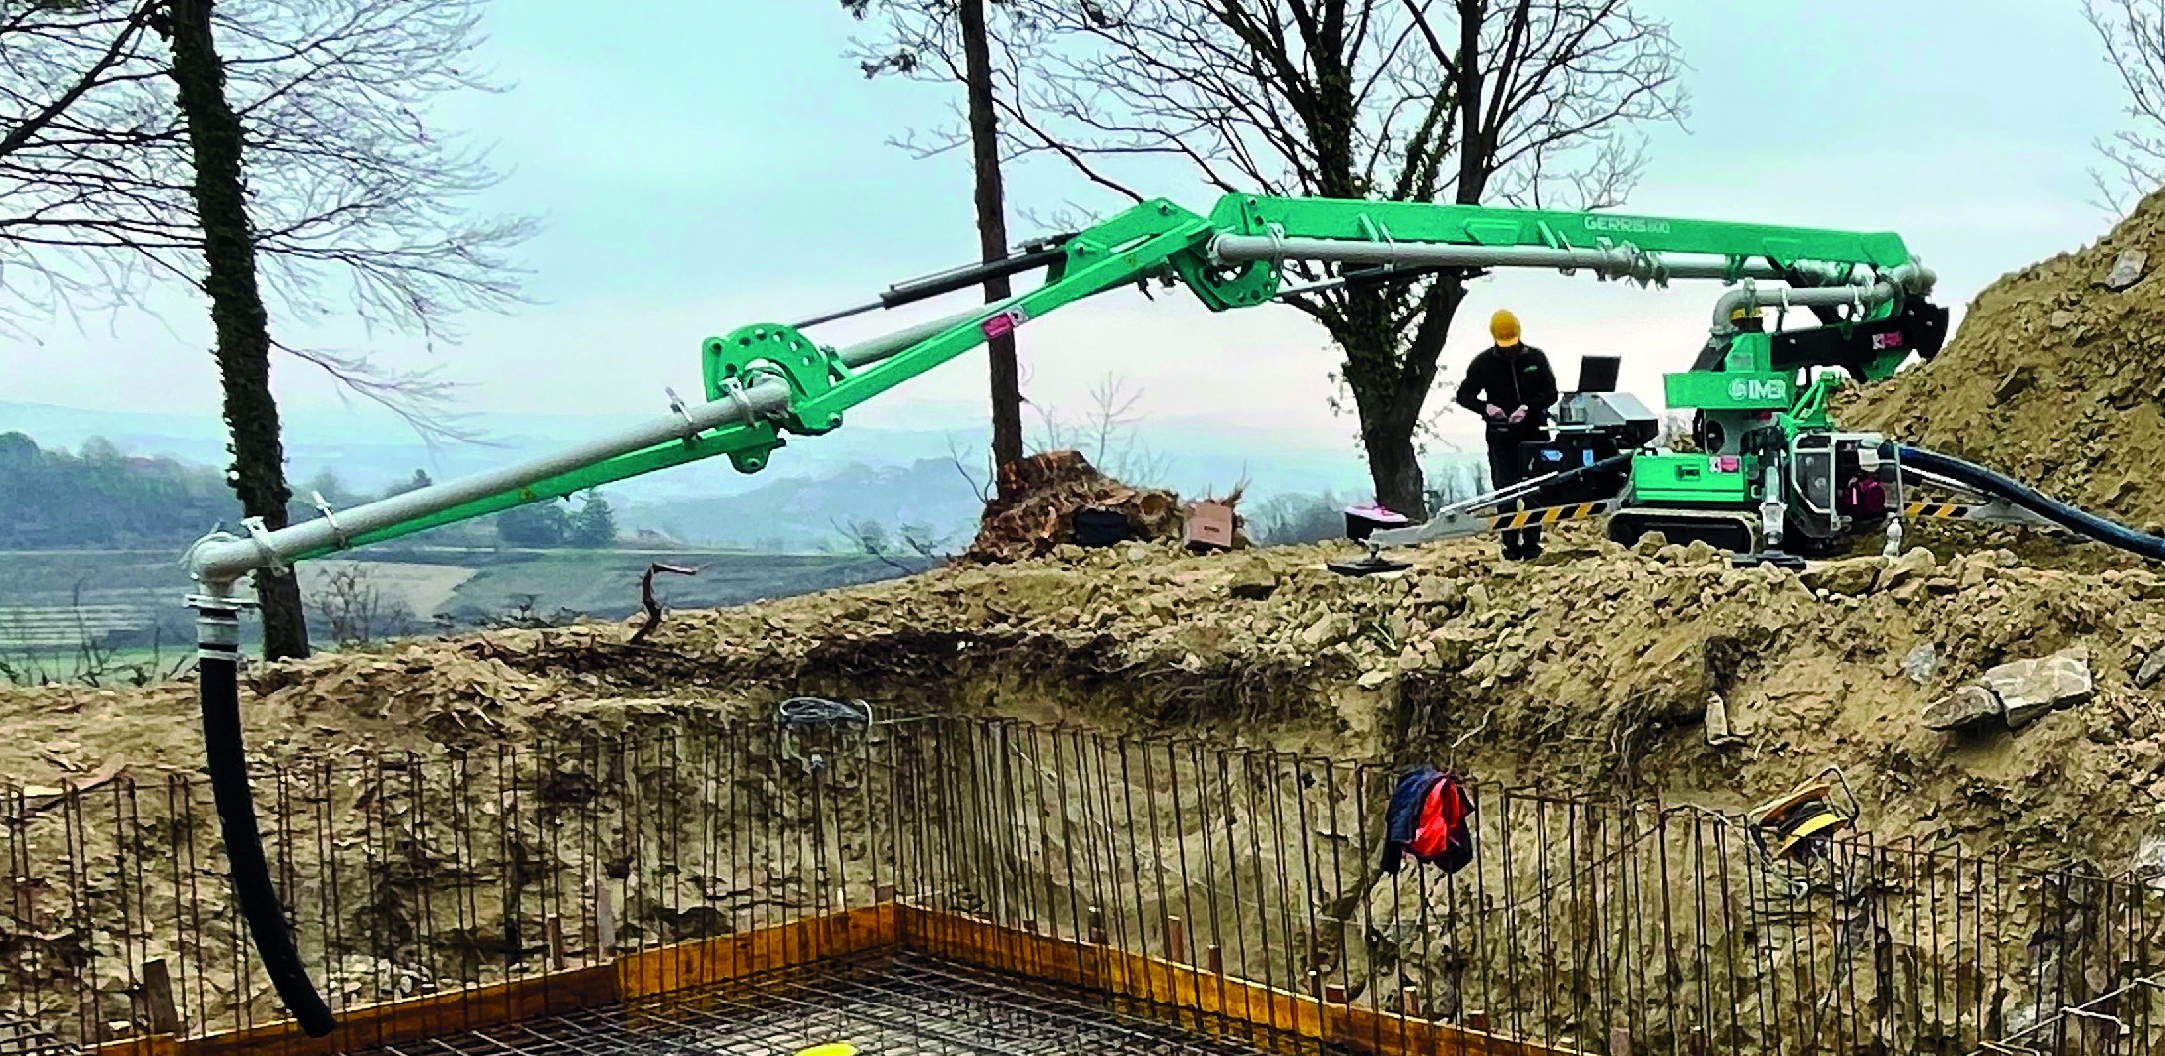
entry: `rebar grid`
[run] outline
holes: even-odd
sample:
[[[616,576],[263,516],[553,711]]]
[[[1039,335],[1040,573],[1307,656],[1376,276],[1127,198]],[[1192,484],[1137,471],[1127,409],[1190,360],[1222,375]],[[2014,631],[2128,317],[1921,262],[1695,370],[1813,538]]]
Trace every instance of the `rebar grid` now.
[[[1254,1056],[1264,1051],[1240,1042],[1174,1026],[1016,978],[914,955],[887,955],[843,961],[812,972],[799,972],[675,994],[664,999],[591,1010],[406,1045],[371,1050],[366,1056],[422,1056],[426,1054],[499,1054],[503,1056],[618,1056],[693,1052],[740,1056],[792,1056],[812,1046],[844,1042],[866,1056]]]
[[[2150,1056],[2165,1038],[2157,1013],[2165,918],[2148,883],[1876,838],[1867,823],[1807,867],[1767,860],[1740,819],[1697,808],[1490,787],[1475,780],[1476,859],[1456,875],[1413,863],[1394,876],[1375,867],[1395,768],[1186,738],[1141,738],[996,720],[939,717],[861,728],[742,722],[697,731],[447,751],[426,757],[384,752],[263,768],[257,787],[268,851],[311,974],[342,1017],[394,1001],[350,1047],[361,1048],[422,1025],[446,1038],[505,1018],[597,1003],[572,979],[652,952],[885,904],[926,911],[914,949],[1020,978],[1045,977],[1063,949],[1091,951],[1048,997],[1207,1029],[1224,1008],[1162,982],[1134,992],[1098,953],[1114,952],[1354,1013],[1363,1049],[1384,1054],[1416,1024],[1489,1031],[1554,1049],[1605,1053],[1975,1054],[2005,1039],[2050,1056]],[[0,1051],[60,1052],[150,1034],[198,1040],[275,1022],[279,1015],[229,903],[208,791],[190,774],[50,794],[0,788]],[[416,1000],[493,985],[423,1021]],[[1236,1041],[1281,1050],[1289,1039],[1224,1021]],[[761,969],[808,968],[805,949],[765,951]],[[274,1037],[256,1051],[300,1051]]]

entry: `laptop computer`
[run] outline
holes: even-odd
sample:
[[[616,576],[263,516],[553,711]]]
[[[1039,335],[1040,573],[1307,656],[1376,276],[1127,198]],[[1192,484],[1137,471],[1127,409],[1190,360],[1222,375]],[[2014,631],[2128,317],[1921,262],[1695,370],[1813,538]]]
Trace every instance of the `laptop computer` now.
[[[1612,392],[1616,390],[1620,375],[1621,356],[1582,356],[1580,381],[1576,392]]]

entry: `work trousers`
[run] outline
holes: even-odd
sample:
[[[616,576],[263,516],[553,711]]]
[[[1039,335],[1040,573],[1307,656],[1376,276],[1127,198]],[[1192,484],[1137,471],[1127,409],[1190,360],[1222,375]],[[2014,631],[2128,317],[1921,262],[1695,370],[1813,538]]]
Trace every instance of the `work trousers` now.
[[[1520,457],[1519,440],[1514,438],[1489,437],[1487,451],[1492,489],[1499,489],[1524,481],[1532,475]],[[1508,557],[1515,556],[1531,557],[1539,553],[1541,531],[1537,526],[1502,533],[1504,554]],[[1524,502],[1515,500],[1501,503],[1497,512],[1504,513],[1523,508]]]

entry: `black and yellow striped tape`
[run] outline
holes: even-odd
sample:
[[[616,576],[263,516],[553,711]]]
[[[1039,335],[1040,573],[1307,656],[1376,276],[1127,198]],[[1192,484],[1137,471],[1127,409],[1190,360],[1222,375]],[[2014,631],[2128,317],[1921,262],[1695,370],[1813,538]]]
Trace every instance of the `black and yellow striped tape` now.
[[[1914,518],[1918,517],[1934,519],[1966,517],[1974,507],[1965,504],[1914,502],[1905,506],[1905,515]]]
[[[1491,530],[1511,531],[1533,526],[1548,526],[1564,520],[1582,519],[1605,513],[1611,504],[1607,502],[1590,502],[1578,504],[1522,511],[1517,513],[1500,515],[1490,518]]]

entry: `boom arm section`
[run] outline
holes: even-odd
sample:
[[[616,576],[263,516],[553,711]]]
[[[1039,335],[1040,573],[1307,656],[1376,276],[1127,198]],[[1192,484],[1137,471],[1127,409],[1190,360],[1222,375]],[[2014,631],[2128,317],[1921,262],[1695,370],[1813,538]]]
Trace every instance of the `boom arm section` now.
[[[1220,311],[1266,304],[1281,296],[1279,266],[1289,261],[1433,268],[1541,267],[1661,285],[1676,277],[1747,283],[1728,298],[1760,296],[1749,283],[1761,279],[1838,288],[1784,290],[1789,304],[1857,304],[1885,315],[1887,303],[1932,281],[1897,235],[1686,219],[1357,200],[1231,195],[1222,197],[1207,218],[1164,200],[1145,201],[1036,255],[1051,261],[1046,282],[1021,295],[840,350],[819,346],[795,326],[758,323],[706,341],[701,352],[706,401],[694,407],[672,398],[672,415],[620,436],[527,464],[393,497],[270,533],[252,525],[250,539],[214,534],[191,551],[189,565],[199,580],[219,588],[251,569],[311,558],[589,489],[666,468],[725,454],[742,473],[761,470],[786,434],[819,435],[840,426],[844,412],[1033,319],[1101,293],[1154,278],[1184,283],[1209,309]]]
[[[1221,199],[1209,218],[1220,233],[1212,248],[1217,258],[1228,261],[1305,259],[1388,264],[1590,267],[1607,276],[1660,282],[1670,277],[1793,279],[1803,272],[1818,285],[1845,281],[1856,266],[1883,273],[1915,262],[1899,235],[1591,212],[1568,212],[1422,203],[1229,195]],[[1518,254],[1494,252],[1503,249],[1531,250]],[[1437,252],[1446,247],[1464,247],[1460,252]]]
[[[1200,250],[1212,232],[1208,221],[1167,201],[1147,202],[1068,240],[1048,282],[1019,296],[839,350],[817,346],[797,328],[778,324],[749,325],[703,343],[702,362],[707,401],[694,407],[672,398],[672,413],[622,434],[551,457],[387,498],[269,533],[251,524],[249,539],[216,532],[192,548],[187,562],[196,578],[219,592],[248,570],[317,557],[577,492],[686,463],[726,454],[743,473],[761,470],[786,433],[817,436],[840,425],[843,412],[972,349],[992,336],[1071,303],[1172,269],[1196,287],[1236,298],[1243,281],[1205,274]]]

